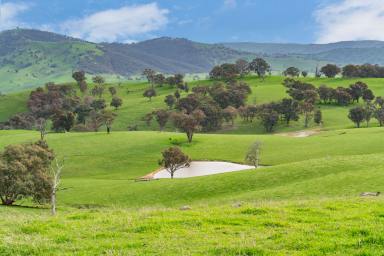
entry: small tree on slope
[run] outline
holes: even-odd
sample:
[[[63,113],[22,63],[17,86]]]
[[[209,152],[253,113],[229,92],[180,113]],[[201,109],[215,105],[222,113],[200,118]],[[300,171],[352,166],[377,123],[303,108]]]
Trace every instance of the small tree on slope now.
[[[170,147],[162,152],[163,159],[160,162],[170,174],[172,179],[174,178],[174,173],[178,170],[182,168],[187,167],[190,165],[191,160],[187,155],[182,152],[180,148],[176,147]]]
[[[257,168],[258,168],[260,160],[261,142],[257,141],[256,140],[250,147],[246,155],[245,160],[247,163],[251,164]]]

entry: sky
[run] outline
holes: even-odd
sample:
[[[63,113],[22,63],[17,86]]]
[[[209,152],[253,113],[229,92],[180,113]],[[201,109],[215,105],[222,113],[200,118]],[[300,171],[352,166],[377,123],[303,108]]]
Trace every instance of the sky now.
[[[232,42],[310,43],[325,43],[354,40],[384,40],[384,0],[151,0],[16,0],[0,0],[0,31],[18,27],[31,28],[54,32],[71,36],[94,42],[117,42],[130,43],[164,36],[185,38],[196,41],[209,43]]]

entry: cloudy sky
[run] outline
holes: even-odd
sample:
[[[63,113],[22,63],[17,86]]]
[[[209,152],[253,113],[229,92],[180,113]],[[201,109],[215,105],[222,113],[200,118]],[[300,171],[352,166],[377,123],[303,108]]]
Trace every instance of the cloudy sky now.
[[[203,42],[239,42],[243,41],[266,42],[323,43],[350,40],[384,40],[384,0],[205,0],[56,0],[0,0],[0,31],[18,27],[35,28],[64,34],[96,42],[108,41],[129,42],[139,41],[162,36],[181,37]]]

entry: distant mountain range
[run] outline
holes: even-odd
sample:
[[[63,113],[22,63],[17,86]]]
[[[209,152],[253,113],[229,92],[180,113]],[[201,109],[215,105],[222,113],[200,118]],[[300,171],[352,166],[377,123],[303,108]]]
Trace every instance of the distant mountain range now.
[[[92,74],[101,74],[126,77],[139,74],[147,67],[165,73],[207,73],[214,65],[226,62],[232,62],[240,58],[251,59],[257,56],[265,58],[271,65],[274,71],[281,71],[290,66],[294,66],[311,72],[318,66],[328,63],[335,63],[341,65],[349,63],[363,63],[384,64],[384,42],[378,41],[365,41],[343,42],[322,45],[316,44],[280,44],[258,43],[231,43],[209,44],[195,42],[185,39],[165,37],[132,44],[110,43],[97,44],[53,33],[28,29],[15,29],[0,33],[0,91],[5,92],[16,91],[41,85],[49,81],[63,82],[68,81],[73,70],[81,69]]]

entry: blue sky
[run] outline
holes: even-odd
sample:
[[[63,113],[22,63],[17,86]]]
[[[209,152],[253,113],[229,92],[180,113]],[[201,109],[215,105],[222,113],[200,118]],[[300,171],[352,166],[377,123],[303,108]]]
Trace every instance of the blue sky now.
[[[56,32],[73,36],[96,42],[105,41],[113,41],[126,42],[139,41],[162,36],[181,37],[203,42],[241,42],[245,41],[262,42],[285,42],[308,43],[316,42],[323,43],[345,40],[374,39],[383,40],[384,36],[382,32],[384,5],[383,0],[209,0],[160,0],[154,1],[136,0],[8,0],[1,0],[0,30],[10,29],[17,26],[34,28]]]

